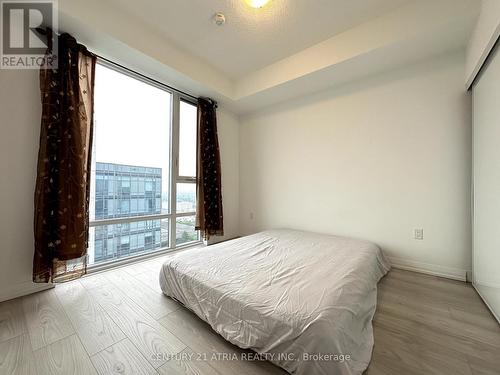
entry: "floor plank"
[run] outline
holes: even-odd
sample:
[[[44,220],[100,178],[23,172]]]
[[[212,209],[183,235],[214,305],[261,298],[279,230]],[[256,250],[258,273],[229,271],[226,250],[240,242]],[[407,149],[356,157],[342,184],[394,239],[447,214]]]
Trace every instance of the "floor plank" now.
[[[93,355],[125,338],[124,334],[106,313],[103,309],[78,281],[67,283],[56,287],[56,293],[66,312],[82,343],[89,355]]]
[[[475,340],[490,345],[498,347],[500,354],[500,336],[497,330],[482,327],[476,324],[468,323],[464,321],[459,321],[453,318],[450,309],[439,311],[435,309],[430,311],[424,307],[418,308],[414,301],[407,300],[398,302],[384,300],[384,303],[380,305],[379,310],[382,313],[405,316],[406,319],[428,326],[436,330],[443,332],[450,336],[464,338],[470,340]]]
[[[384,278],[380,285],[380,289],[387,291],[393,291],[402,298],[408,299],[424,306],[449,308],[453,307],[460,310],[466,309],[467,311],[484,312],[486,307],[479,296],[470,284],[465,283],[453,280],[449,280],[433,276],[417,274],[418,276],[413,275],[415,272],[403,271],[394,268],[389,277]],[[466,305],[463,301],[467,301]]]
[[[47,290],[23,297],[22,301],[28,330],[33,350],[36,350],[55,342],[74,333],[74,329],[65,313],[63,308],[57,298],[53,289]]]
[[[105,276],[107,272],[103,272],[101,273],[91,274],[83,277],[79,279],[79,281],[85,289],[89,290],[107,285],[109,282]]]
[[[54,289],[0,304],[0,374],[58,374],[101,373],[138,373],[230,375],[285,375],[284,371],[267,362],[231,361],[220,359],[217,354],[240,355],[247,352],[228,343],[204,322],[179,304],[162,295],[157,276],[163,260],[158,258],[139,265],[127,265],[114,275],[115,270],[88,276],[77,281],[59,285]],[[464,283],[395,269],[379,283],[378,306],[374,321],[375,344],[371,363],[365,374],[372,375],[428,374],[435,375],[498,375],[500,367],[500,327],[472,287]],[[196,359],[175,355],[181,353],[197,355]],[[175,311],[165,310],[165,300],[172,307]],[[197,359],[209,358],[204,362]]]
[[[179,305],[171,299],[166,297],[159,291],[155,291],[150,288],[124,271],[119,269],[106,275],[107,279],[116,287],[124,293],[139,306],[150,314],[155,319],[159,319],[171,312],[178,309]],[[153,273],[158,275],[160,273],[149,270],[148,272]]]
[[[34,357],[30,342],[29,335],[25,334],[0,343],[0,374],[5,375],[11,375],[15,374],[22,375],[35,375],[36,373],[34,363]]]
[[[141,282],[145,285],[146,285],[154,291],[162,293],[160,286],[159,279],[159,271],[156,273],[150,271],[146,271],[135,275],[134,278],[135,279]]]
[[[21,335],[27,332],[27,327],[26,327],[22,304],[20,299],[13,299],[15,300],[6,301],[0,304],[0,342],[2,342]]]
[[[243,361],[227,360],[217,357],[218,354],[225,353],[231,355],[241,356],[241,353],[250,351],[245,351],[233,345],[225,340],[219,335],[206,323],[200,319],[195,314],[184,308],[174,311],[158,321],[172,332],[184,342],[198,355],[204,356],[211,359],[215,355],[215,359],[210,361],[210,365],[222,374],[235,374],[233,373],[254,374],[257,370],[259,374],[286,374],[286,372],[268,362],[261,362],[257,361],[253,362]]]
[[[435,343],[424,338],[420,341],[416,341],[405,335],[386,331],[376,326],[375,325],[374,331],[379,341],[383,341],[384,345],[375,344],[373,356],[375,360],[385,358],[392,358],[391,363],[397,364],[396,368],[404,369],[408,372],[415,372],[423,374],[439,374],[472,375],[466,357],[461,353],[442,345]]]
[[[124,375],[157,375],[156,371],[137,349],[128,339],[125,339],[91,357],[91,359],[97,371],[101,375],[105,375],[114,373]]]
[[[498,348],[458,335],[454,336],[450,336],[448,332],[444,331],[432,326],[416,322],[408,319],[403,315],[401,315],[378,311],[375,317],[374,326],[380,328],[384,331],[406,336],[413,341],[425,345],[430,342],[456,351],[460,353],[465,357],[468,355],[478,358],[490,363],[499,363],[500,367],[500,360]],[[385,345],[387,346],[383,338],[379,338],[375,335],[375,346],[380,345]]]
[[[162,375],[220,375],[208,362],[203,360],[193,351],[189,348],[188,348],[175,358],[171,359],[157,370]]]
[[[41,375],[97,375],[96,371],[89,358],[77,335],[72,335],[50,345],[36,351],[35,354],[37,373]]]
[[[132,276],[134,276],[140,273],[147,272],[159,273],[160,268],[160,264],[156,261],[154,260],[150,260],[148,261],[136,263],[122,268],[120,268],[128,274]]]
[[[497,362],[496,364],[479,359],[475,357],[467,356],[468,361],[473,375],[498,375],[500,372],[500,366]]]
[[[124,294],[115,287],[108,285],[108,286],[91,290],[90,293],[99,303],[118,326],[145,357],[155,368],[159,367],[166,362],[164,358],[157,358],[157,355],[169,355],[178,353],[185,349],[187,346],[169,331],[133,302]]]
[[[498,324],[495,319],[491,319],[491,312],[486,309],[485,307],[484,311],[477,312],[471,311],[465,311],[461,309],[450,307],[450,313],[453,319],[459,322],[483,328],[494,332],[498,328]]]

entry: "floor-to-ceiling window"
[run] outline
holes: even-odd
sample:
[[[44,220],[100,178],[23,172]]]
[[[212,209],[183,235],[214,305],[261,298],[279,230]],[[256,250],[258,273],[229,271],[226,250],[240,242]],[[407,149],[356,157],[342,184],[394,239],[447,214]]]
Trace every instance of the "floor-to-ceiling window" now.
[[[151,80],[108,64],[98,63],[96,68],[95,83],[94,126],[91,183],[89,263],[96,264],[188,244],[199,241],[199,234],[194,229],[196,182],[196,141],[197,117],[196,106],[190,99]]]

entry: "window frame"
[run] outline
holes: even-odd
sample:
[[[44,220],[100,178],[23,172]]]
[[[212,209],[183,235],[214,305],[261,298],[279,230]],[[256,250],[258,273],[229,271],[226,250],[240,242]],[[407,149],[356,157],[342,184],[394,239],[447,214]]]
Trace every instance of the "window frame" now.
[[[197,104],[194,100],[178,92],[174,92],[172,98],[172,107],[173,111],[171,137],[172,164],[171,173],[171,181],[170,185],[171,193],[170,211],[173,217],[173,219],[169,221],[170,231],[174,236],[169,236],[169,243],[171,248],[175,248],[201,242],[200,232],[198,230],[197,240],[184,243],[179,246],[176,246],[176,222],[178,217],[195,216],[197,211],[177,213],[177,183],[194,183],[196,187],[197,177],[179,176],[179,158],[180,126],[180,103],[183,101],[196,106]]]
[[[173,251],[184,248],[202,244],[200,232],[197,231],[197,240],[176,245],[176,222],[179,217],[196,216],[196,211],[177,213],[177,183],[194,183],[196,187],[197,177],[179,176],[179,149],[180,127],[180,102],[183,101],[192,105],[197,106],[197,102],[195,98],[174,89],[162,83],[108,60],[97,58],[97,63],[105,67],[152,86],[160,89],[170,94],[171,106],[171,111],[169,124],[170,142],[170,158],[168,178],[169,190],[169,213],[100,219],[96,219],[89,221],[89,229],[95,227],[118,224],[129,223],[151,220],[159,220],[168,219],[169,226],[168,241],[168,246],[159,248],[152,251],[146,250],[137,254],[115,259],[102,261],[98,263],[88,264],[87,268],[95,271],[130,262],[142,258],[146,258],[160,254]]]

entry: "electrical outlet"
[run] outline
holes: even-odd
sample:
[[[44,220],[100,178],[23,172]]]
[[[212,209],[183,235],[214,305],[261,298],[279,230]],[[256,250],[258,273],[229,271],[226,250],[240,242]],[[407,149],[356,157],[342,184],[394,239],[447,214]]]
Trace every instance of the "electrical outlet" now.
[[[414,229],[414,239],[419,240],[423,240],[424,238],[424,230],[419,228],[418,229]]]

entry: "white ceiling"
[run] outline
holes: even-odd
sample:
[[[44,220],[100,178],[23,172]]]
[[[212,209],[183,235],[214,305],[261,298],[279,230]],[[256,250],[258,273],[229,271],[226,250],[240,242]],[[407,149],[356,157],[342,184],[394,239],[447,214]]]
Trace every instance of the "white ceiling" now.
[[[262,9],[253,9],[241,0],[106,0],[116,7],[138,18],[180,48],[211,65],[231,79],[236,79],[298,52],[366,21],[372,19],[400,6],[415,0],[272,0]],[[223,12],[226,17],[226,25],[219,27],[214,24],[212,18],[216,12]]]
[[[224,107],[238,114],[250,113],[279,102],[343,84],[445,54],[456,52],[463,53],[472,33],[480,8],[481,0],[272,0],[266,8],[254,10],[246,6],[243,0],[79,0],[59,1],[59,30],[69,32],[94,52],[153,78],[196,96],[208,96],[214,98]],[[224,11],[228,24],[219,28],[211,21],[215,11]]]

